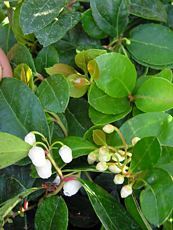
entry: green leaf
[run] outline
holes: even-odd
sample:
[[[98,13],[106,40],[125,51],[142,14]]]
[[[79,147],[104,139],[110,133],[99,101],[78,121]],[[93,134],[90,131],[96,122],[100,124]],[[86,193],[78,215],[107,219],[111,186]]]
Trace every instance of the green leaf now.
[[[127,97],[119,98],[114,98],[108,95],[101,90],[95,85],[97,84],[92,84],[89,89],[88,96],[88,101],[91,106],[98,111],[107,114],[119,114],[124,112],[130,109],[130,104]]]
[[[93,18],[91,9],[89,9],[83,13],[82,20],[81,18],[83,28],[86,33],[91,37],[97,39],[102,39],[106,37],[106,34],[99,28],[94,20],[94,18]]]
[[[44,72],[44,69],[50,67],[59,62],[59,56],[57,50],[52,46],[47,46],[49,47],[42,48],[40,52],[37,55],[36,60],[35,58],[35,63],[37,71],[37,72],[41,73]]]
[[[35,32],[35,34],[38,40],[44,47],[54,43],[58,41],[65,36],[66,33],[71,29],[79,22],[80,18],[80,13],[78,12],[70,12],[66,14],[61,14],[58,18],[58,20],[56,20],[42,29],[38,31]]]
[[[142,210],[145,216],[151,224],[153,224],[157,226],[161,225],[169,216],[171,214],[173,201],[173,195],[172,197],[173,189],[173,184],[171,176],[165,171],[161,169],[157,168],[154,169],[146,172],[145,179],[144,177],[146,189],[141,192],[140,197],[140,202]]]
[[[24,198],[34,192],[40,189],[38,188],[30,188],[19,194],[13,198],[10,199],[5,202],[3,206],[0,207],[0,227],[3,227],[4,223],[5,216],[6,218],[11,212],[14,207],[20,202],[21,202],[22,199],[20,198]]]
[[[107,94],[112,97],[119,97],[117,98],[124,97],[130,95],[135,86],[136,80],[136,72],[135,67],[129,59],[125,56],[121,54],[117,53],[107,53],[109,54],[104,54],[96,58],[94,61],[90,62],[88,68],[93,70],[89,72],[95,80],[97,86]]]
[[[135,172],[145,170],[151,168],[156,164],[160,157],[161,153],[161,148],[158,139],[155,137],[146,137],[142,139],[134,146],[132,158],[130,168],[132,172]]]
[[[173,64],[173,58],[172,54],[173,50],[173,42],[172,44],[173,36],[173,31],[167,27],[159,24],[155,24],[151,23],[150,24],[146,24],[140,25],[134,28],[130,33],[130,38],[131,44],[126,46],[129,52],[130,52],[135,59],[136,60],[140,63],[147,66],[151,66],[154,68],[161,69],[164,67],[169,66]]]
[[[1,169],[13,164],[27,156],[28,153],[31,146],[19,138],[13,135],[6,133],[0,132],[0,169]]]
[[[44,112],[40,103],[38,99],[32,91],[21,81],[14,78],[8,79],[7,78],[2,80],[0,84],[0,131],[7,132],[13,134],[22,138],[28,133],[33,130],[38,131],[45,135],[47,137],[49,137],[49,131],[48,126]]]
[[[85,190],[86,191],[90,201],[98,217],[106,230],[119,230],[119,229],[123,230],[136,229],[140,229],[140,228],[128,214],[124,209],[123,207],[119,205],[115,198],[109,194],[109,193],[99,186],[89,181],[80,180],[82,183]]]
[[[117,37],[123,33],[128,23],[128,5],[127,1],[121,0],[108,0],[104,1],[96,0],[90,0],[90,5],[92,10],[92,14],[95,21],[98,27],[107,34],[111,36],[112,37]]]
[[[60,64],[54,64],[52,67],[46,68],[46,72],[50,75],[61,74],[65,76],[68,76],[72,74],[76,74],[77,72],[74,68],[69,65],[65,64],[64,64],[58,63]]]
[[[67,80],[61,75],[54,75],[49,77],[43,81],[42,82],[37,89],[37,94],[44,108],[55,113],[59,113],[64,112],[68,104],[69,100],[69,86]]]
[[[158,78],[154,77],[155,78],[150,78],[142,84],[140,88],[138,89],[136,94],[135,97],[135,103],[137,107],[138,108],[142,111],[147,112],[156,112],[165,111],[170,109],[173,108],[173,100],[172,96],[173,94],[173,84],[168,81],[168,80],[162,78]]]
[[[101,145],[106,145],[106,137],[105,133],[101,130],[100,129],[97,129],[93,130],[93,140],[95,144],[99,145],[103,146]]]
[[[35,229],[38,230],[46,229],[48,230],[52,230],[56,229],[61,230],[66,230],[68,225],[68,209],[65,202],[62,197],[54,196],[53,196],[43,200],[38,207],[35,218]]]
[[[167,15],[165,7],[163,3],[159,0],[129,0],[130,4],[129,6],[130,14],[132,14],[136,16],[141,17],[145,19],[158,21],[165,22],[167,21]]]
[[[0,35],[1,33],[0,40],[0,47],[2,47],[5,53],[7,53],[11,47],[15,44],[16,40],[15,41],[14,35],[11,29],[11,26],[8,24],[4,24],[6,25],[0,25]]]
[[[26,46],[18,44],[15,44],[10,50],[8,54],[8,56],[11,62],[14,66],[17,66],[19,64],[24,63],[28,65],[32,70],[34,72],[36,72],[36,70],[34,62],[31,54],[29,50]]]
[[[147,76],[154,77],[158,77],[163,78],[171,82],[172,82],[173,76],[172,70],[170,68],[166,68],[164,69],[158,73],[154,75],[149,75]]]
[[[131,111],[131,108],[128,108],[126,111],[115,115],[111,114],[105,114],[100,112],[96,110],[91,106],[89,108],[89,116],[91,120],[94,125],[102,125],[114,122],[123,118]]]
[[[46,26],[50,23],[59,15],[66,3],[66,0],[59,0],[58,2],[51,0],[50,1],[44,0],[34,1],[36,0],[26,0],[22,5],[21,9],[20,18],[20,23],[22,27],[23,32],[26,34],[33,33],[31,32],[36,32],[39,30],[40,30]]]
[[[78,67],[84,71],[84,73],[87,73],[88,71],[88,65],[89,61],[90,61],[99,56],[108,52],[106,50],[96,49],[89,49],[87,50],[82,51],[77,54],[76,54],[75,58],[75,62]]]

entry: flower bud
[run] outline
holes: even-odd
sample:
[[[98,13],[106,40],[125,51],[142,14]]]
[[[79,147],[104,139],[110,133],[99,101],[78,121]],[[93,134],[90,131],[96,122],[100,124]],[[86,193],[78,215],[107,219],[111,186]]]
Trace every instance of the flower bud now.
[[[35,146],[33,147],[29,150],[29,151],[28,155],[32,162],[36,167],[42,167],[45,163],[46,160],[45,155],[44,149],[40,147],[36,146]]]
[[[36,143],[36,139],[35,135],[31,132],[29,132],[25,137],[24,139],[26,143],[31,144],[29,145],[34,145]]]
[[[126,185],[122,187],[120,193],[122,198],[125,198],[132,194],[133,190],[132,189],[132,185],[130,184],[128,185]]]
[[[75,195],[79,190],[82,186],[80,182],[76,180],[72,180],[65,182],[65,183],[63,187],[63,192],[65,196],[70,196],[68,197]]]
[[[115,184],[123,184],[124,182],[124,176],[120,174],[119,174],[115,175],[115,176],[113,180]]]
[[[107,147],[104,146],[100,148],[99,151],[99,159],[98,157],[99,161],[107,162],[110,161],[111,157],[111,156]]]
[[[117,161],[118,158],[119,162],[121,162],[125,160],[125,157],[120,155],[117,151],[115,154],[114,152],[114,156],[113,154],[112,159],[115,161]]]
[[[89,165],[90,163],[90,165],[94,163],[97,159],[97,154],[94,152],[96,151],[92,152],[88,155],[87,160]]]
[[[108,167],[106,163],[107,162],[100,162],[96,165],[96,169],[101,172],[106,171]]]
[[[59,154],[62,160],[66,163],[70,163],[72,160],[72,152],[71,148],[66,145],[63,145],[59,150]]]
[[[138,137],[134,137],[132,140],[132,144],[133,146],[141,139]]]
[[[105,133],[109,134],[115,131],[115,127],[113,126],[114,125],[108,124],[106,125],[102,128]]]
[[[61,180],[59,176],[60,175],[57,175],[53,182],[53,184],[58,185],[60,184]]]
[[[42,179],[46,179],[50,177],[52,174],[52,167],[51,163],[47,158],[44,165],[40,167],[36,167],[36,170],[38,174]]]
[[[120,168],[115,165],[117,164],[112,164],[109,166],[109,170],[114,173],[120,173],[121,171],[121,169]]]

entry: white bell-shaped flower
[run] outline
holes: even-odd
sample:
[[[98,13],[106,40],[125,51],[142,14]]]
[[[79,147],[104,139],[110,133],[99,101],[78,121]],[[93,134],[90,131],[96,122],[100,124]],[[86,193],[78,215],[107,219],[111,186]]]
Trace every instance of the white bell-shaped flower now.
[[[107,162],[110,161],[111,157],[110,152],[109,154],[109,149],[105,146],[101,146],[103,147],[99,148],[99,159],[98,157],[99,161]]]
[[[76,180],[72,180],[65,182],[65,183],[63,187],[63,192],[65,196],[70,196],[68,197],[75,195],[79,190],[82,186],[80,182]]]
[[[31,132],[30,132],[25,136],[24,140],[25,142],[31,145],[34,145],[36,143],[36,139],[35,135]]]
[[[44,149],[40,147],[36,146],[35,146],[33,147],[29,150],[29,151],[28,155],[32,162],[36,167],[42,167],[45,163],[46,160],[45,155]]]
[[[109,165],[109,170],[114,173],[120,173],[121,171],[121,170],[116,164],[113,164]]]
[[[97,154],[95,152],[91,152],[88,156],[87,159],[89,165],[90,163],[90,165],[94,163],[97,159]]]
[[[43,179],[48,179],[52,174],[52,167],[51,162],[47,159],[46,158],[45,164],[41,167],[36,167],[36,170],[39,176]]]
[[[124,176],[120,174],[119,174],[115,175],[115,176],[113,180],[115,184],[123,184],[124,182]]]
[[[113,156],[112,155],[112,159],[115,161],[118,161],[118,159],[120,163],[121,162],[125,160],[125,157],[120,154],[119,152],[115,152]]]
[[[108,166],[106,162],[100,162],[96,165],[96,169],[101,172],[103,172],[107,170],[108,168]]]
[[[105,133],[109,134],[115,131],[115,127],[113,126],[114,125],[108,124],[106,125],[102,128]]]
[[[136,145],[137,142],[141,140],[139,137],[134,137],[132,140],[132,144],[133,146]]]
[[[70,163],[72,160],[73,159],[72,154],[72,150],[69,146],[65,145],[63,145],[59,150],[59,154],[62,160],[66,163]]]
[[[126,185],[121,188],[120,194],[122,198],[125,198],[132,194],[133,190],[132,189],[132,185],[130,184],[128,185]]]
[[[58,185],[60,184],[61,180],[62,179],[58,176],[60,175],[57,175],[53,182],[53,184]]]

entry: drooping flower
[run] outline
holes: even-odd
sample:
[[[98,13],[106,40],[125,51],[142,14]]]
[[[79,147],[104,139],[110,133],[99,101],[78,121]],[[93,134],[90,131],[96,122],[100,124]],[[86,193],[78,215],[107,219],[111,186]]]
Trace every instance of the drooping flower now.
[[[115,127],[113,126],[114,125],[108,124],[106,125],[102,128],[105,133],[109,134],[115,131]]]
[[[36,167],[42,167],[45,163],[46,159],[45,156],[45,152],[43,148],[37,146],[33,146],[35,147],[32,147],[29,151],[28,155],[32,162]]]
[[[62,160],[66,163],[70,163],[71,162],[73,158],[72,154],[72,150],[69,146],[65,145],[63,145],[59,150],[59,154]]]
[[[113,180],[115,184],[123,184],[124,182],[124,176],[120,174],[119,174],[115,175],[115,176]]]
[[[103,172],[107,170],[108,168],[108,166],[106,162],[100,162],[96,165],[96,169],[101,172]]]
[[[36,170],[39,176],[43,179],[48,179],[52,174],[52,166],[51,162],[47,159],[46,158],[45,163],[44,165],[40,167],[36,167]]]
[[[65,196],[70,196],[68,197],[75,195],[79,190],[82,186],[80,182],[76,180],[70,180],[66,182],[65,183],[63,187],[63,192]]]
[[[130,184],[126,185],[124,185],[121,189],[120,194],[122,198],[125,198],[132,194],[133,190],[132,189],[132,185]]]
[[[25,137],[24,139],[26,143],[31,144],[29,145],[34,145],[36,143],[36,139],[35,135],[31,132],[29,132]]]

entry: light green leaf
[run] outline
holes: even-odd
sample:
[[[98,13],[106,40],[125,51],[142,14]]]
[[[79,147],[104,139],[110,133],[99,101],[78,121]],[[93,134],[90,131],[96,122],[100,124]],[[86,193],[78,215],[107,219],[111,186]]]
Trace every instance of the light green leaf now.
[[[6,133],[0,132],[0,169],[1,169],[13,164],[27,156],[28,153],[31,146],[25,142],[21,139],[13,135]]]
[[[59,113],[64,112],[68,104],[69,100],[69,86],[67,80],[61,75],[53,75],[42,81],[37,90],[37,94],[44,108],[55,113]]]
[[[103,146],[101,145],[106,145],[106,135],[103,131],[99,129],[95,129],[94,131],[93,129],[93,140],[95,144],[99,145]]]
[[[78,72],[71,66],[66,64],[58,63],[59,64],[55,64],[51,67],[45,69],[48,74],[50,75],[61,74],[65,76],[68,76],[72,74],[76,74]]]
[[[138,109],[139,108],[141,111],[146,112],[157,112],[169,110],[169,109],[173,108],[173,96],[172,98],[173,92],[173,84],[171,83],[167,80],[162,78],[158,78],[154,77],[155,78],[150,78],[142,84],[140,88],[137,91],[135,97],[135,103]]]
[[[42,229],[53,230],[57,229],[60,230],[66,230],[68,225],[68,209],[65,202],[62,197],[54,196],[50,196],[52,197],[47,198],[41,202],[39,206],[38,207],[35,218],[35,229],[38,230],[44,230]]]
[[[116,98],[124,97],[130,95],[135,86],[136,80],[136,72],[135,67],[130,60],[125,56],[121,54],[117,53],[107,53],[109,54],[104,54],[98,57],[93,61],[88,64],[88,68],[91,69],[90,73],[95,80],[97,86],[107,94],[112,97],[118,97]]]

